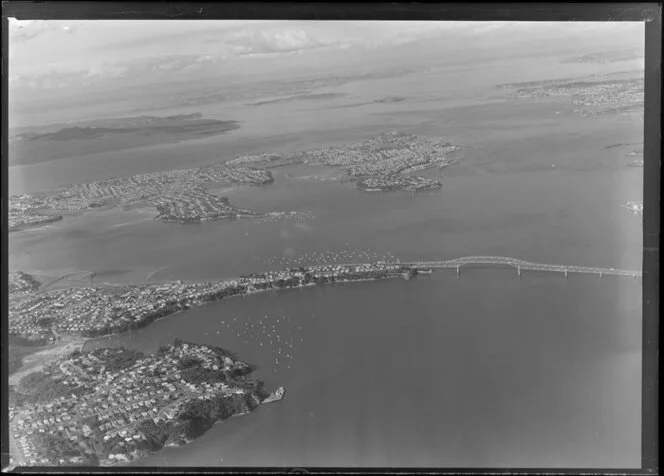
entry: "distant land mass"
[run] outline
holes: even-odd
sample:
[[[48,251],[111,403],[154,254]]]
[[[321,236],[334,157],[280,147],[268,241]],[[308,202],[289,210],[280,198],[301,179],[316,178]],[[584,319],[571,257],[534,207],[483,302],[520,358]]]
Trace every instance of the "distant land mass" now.
[[[13,127],[9,131],[10,135],[10,139],[28,138],[40,134],[54,133],[62,129],[78,127],[101,128],[115,128],[119,129],[171,123],[176,121],[200,119],[204,116],[200,113],[192,113],[190,114],[183,114],[160,117],[143,115],[139,116],[107,118],[83,120],[74,122],[62,122],[36,126]]]
[[[255,100],[270,101],[266,98],[282,95],[301,96],[313,96],[326,93],[314,93],[321,88],[328,87],[338,87],[352,82],[394,78],[428,70],[429,65],[392,67],[379,71],[364,71],[333,76],[327,75],[286,81],[282,79],[268,79],[263,81],[219,86],[215,83],[200,89],[185,88],[182,92],[166,94],[164,98],[156,99],[152,96],[144,97],[143,90],[136,90],[133,94],[137,95],[136,100],[140,105],[133,111],[140,112],[215,104],[220,102],[240,100]]]
[[[512,99],[527,99],[551,97],[569,97],[573,113],[588,117],[598,118],[618,115],[643,121],[644,95],[644,85],[643,72],[639,71],[634,72],[614,74],[612,79],[607,76],[591,76],[580,78],[539,81],[498,85],[496,89],[507,90],[506,97]],[[627,77],[615,78],[619,74],[627,75]]]
[[[400,102],[404,100],[405,99],[404,97],[396,96],[389,96],[391,97],[387,97],[375,100],[374,103],[387,103]]]
[[[370,101],[358,102],[347,104],[336,105],[328,108],[331,109],[341,109],[357,107],[380,104],[389,104],[402,102],[406,100],[406,97],[398,96],[389,96],[375,99]]]
[[[340,97],[346,95],[341,93],[319,93],[317,94],[304,94],[287,97],[268,100],[261,101],[249,104],[249,105],[254,106],[264,105],[284,102],[288,102],[302,100],[317,100],[332,99]]]
[[[70,124],[55,124],[31,128],[27,127],[10,131],[9,152],[9,165],[30,165],[63,158],[101,152],[129,149],[167,142],[176,142],[222,134],[238,129],[241,125],[236,121],[205,118],[199,113],[163,117],[143,116],[83,121]]]
[[[634,49],[629,49],[614,51],[607,51],[566,58],[562,63],[583,63],[602,64],[614,62],[634,60],[635,59],[643,58],[643,51],[639,48],[632,48]]]

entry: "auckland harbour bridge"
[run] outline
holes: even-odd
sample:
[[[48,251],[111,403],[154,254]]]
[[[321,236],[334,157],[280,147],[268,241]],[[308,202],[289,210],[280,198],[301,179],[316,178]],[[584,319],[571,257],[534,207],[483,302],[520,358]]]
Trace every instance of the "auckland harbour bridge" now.
[[[566,276],[570,273],[585,274],[595,274],[601,277],[605,275],[630,276],[634,278],[643,276],[641,271],[610,268],[593,267],[570,265],[563,265],[535,263],[508,257],[488,256],[469,256],[450,260],[441,261],[401,262],[400,264],[413,267],[420,269],[456,269],[458,274],[464,266],[510,266],[517,270],[518,275],[521,275],[522,271],[539,271],[560,273]]]

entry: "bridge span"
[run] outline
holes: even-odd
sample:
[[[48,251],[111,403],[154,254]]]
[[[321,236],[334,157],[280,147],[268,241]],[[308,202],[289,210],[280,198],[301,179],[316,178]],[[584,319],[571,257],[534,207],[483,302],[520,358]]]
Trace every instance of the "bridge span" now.
[[[562,265],[538,263],[530,262],[509,257],[487,256],[470,256],[444,261],[433,261],[403,262],[400,264],[420,269],[456,269],[457,273],[460,273],[462,267],[471,265],[480,266],[507,266],[515,268],[520,276],[523,271],[529,270],[560,273],[566,276],[570,273],[585,274],[595,274],[601,277],[605,275],[630,276],[634,278],[643,276],[641,271],[610,268],[581,266],[573,265]]]

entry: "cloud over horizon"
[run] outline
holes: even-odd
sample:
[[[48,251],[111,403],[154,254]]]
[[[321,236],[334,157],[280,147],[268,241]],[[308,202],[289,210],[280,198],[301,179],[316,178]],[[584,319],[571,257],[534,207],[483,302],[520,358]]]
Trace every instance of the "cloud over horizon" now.
[[[365,53],[370,60],[371,50],[418,43],[429,49],[438,42],[444,47],[464,43],[465,39],[483,38],[489,44],[503,40],[518,41],[577,38],[587,35],[615,35],[621,32],[639,31],[640,24],[572,23],[460,22],[280,21],[111,21],[95,20],[73,21],[16,20],[9,18],[9,38],[10,84],[21,87],[47,90],[86,87],[107,81],[130,80],[160,81],[181,73],[213,75],[248,67],[247,61],[261,62],[266,58],[288,58],[297,53],[347,51]],[[232,62],[247,58],[240,66]]]

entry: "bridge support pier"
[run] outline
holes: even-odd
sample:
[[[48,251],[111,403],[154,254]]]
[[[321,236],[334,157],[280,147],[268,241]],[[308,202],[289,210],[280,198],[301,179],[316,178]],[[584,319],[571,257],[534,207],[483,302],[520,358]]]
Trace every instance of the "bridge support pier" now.
[[[599,277],[602,278],[603,277],[603,273],[601,272],[599,272]]]
[[[567,279],[568,276],[568,269],[565,269],[564,274]]]
[[[460,274],[460,266],[456,266],[456,273],[458,277]]]
[[[521,275],[521,267],[517,267],[517,271],[519,278]]]

